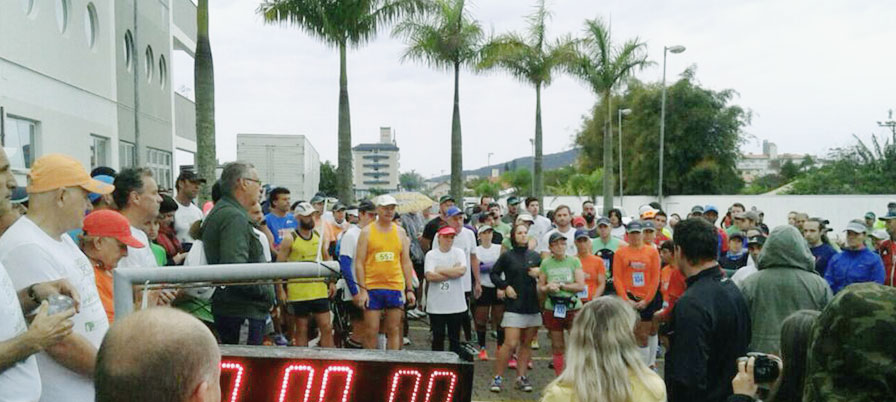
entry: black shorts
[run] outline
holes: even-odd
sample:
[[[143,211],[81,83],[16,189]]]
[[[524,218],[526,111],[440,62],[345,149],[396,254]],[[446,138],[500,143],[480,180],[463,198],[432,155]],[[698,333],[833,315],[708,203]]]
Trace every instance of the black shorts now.
[[[363,320],[364,310],[360,308],[351,300],[347,301],[343,301],[341,302],[343,306],[345,312],[350,320],[354,321],[358,321]]]
[[[497,294],[497,288],[493,287],[488,287],[482,286],[482,293],[479,299],[474,300],[474,307],[483,306],[485,307],[490,306],[499,305],[503,305],[503,301],[498,299]]]
[[[313,314],[317,314],[327,312],[330,310],[329,300],[325,298],[312,300],[293,302],[287,302],[287,312],[292,315],[301,317]]]
[[[663,300],[661,292],[658,290],[655,295],[652,301],[642,310],[638,312],[640,316],[641,321],[651,321],[655,313],[661,309],[663,305]]]

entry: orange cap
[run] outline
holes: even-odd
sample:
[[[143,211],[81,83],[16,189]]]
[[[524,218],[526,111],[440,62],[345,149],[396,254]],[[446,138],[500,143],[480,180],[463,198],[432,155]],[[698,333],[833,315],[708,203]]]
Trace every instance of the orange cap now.
[[[29,175],[29,184],[26,189],[28,193],[40,193],[66,187],[78,186],[92,193],[104,195],[110,193],[114,190],[114,186],[92,179],[80,162],[69,156],[61,154],[48,154],[36,160],[32,166]]]
[[[651,219],[655,218],[656,214],[659,211],[652,209],[647,211],[646,211],[641,215],[641,219]]]

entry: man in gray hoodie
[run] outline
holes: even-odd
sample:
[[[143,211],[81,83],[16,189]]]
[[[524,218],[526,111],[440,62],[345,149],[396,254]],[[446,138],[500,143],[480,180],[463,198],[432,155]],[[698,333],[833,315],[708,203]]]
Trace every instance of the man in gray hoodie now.
[[[773,230],[765,243],[758,260],[758,272],[745,279],[741,287],[742,292],[749,308],[753,325],[750,350],[765,353],[780,353],[780,341],[781,323],[792,313],[802,309],[822,310],[833,297],[827,281],[815,272],[814,259],[807,244],[798,230],[791,226],[779,226]]]

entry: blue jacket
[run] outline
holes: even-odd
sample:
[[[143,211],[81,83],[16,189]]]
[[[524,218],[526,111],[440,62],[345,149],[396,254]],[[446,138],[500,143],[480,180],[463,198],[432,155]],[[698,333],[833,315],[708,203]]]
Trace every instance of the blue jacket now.
[[[866,248],[859,250],[844,250],[830,258],[825,274],[825,278],[830,285],[831,289],[835,294],[845,287],[853,283],[872,282],[883,284],[885,276],[882,260],[878,255]]]

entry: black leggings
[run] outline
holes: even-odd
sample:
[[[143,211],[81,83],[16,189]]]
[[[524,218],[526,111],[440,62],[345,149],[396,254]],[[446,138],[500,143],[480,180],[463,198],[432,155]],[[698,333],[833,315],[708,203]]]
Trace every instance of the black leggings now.
[[[449,342],[450,351],[460,354],[460,337],[461,323],[467,317],[465,312],[450,314],[429,314],[430,322],[433,333],[432,351],[444,351],[444,342],[446,334],[446,328]]]

